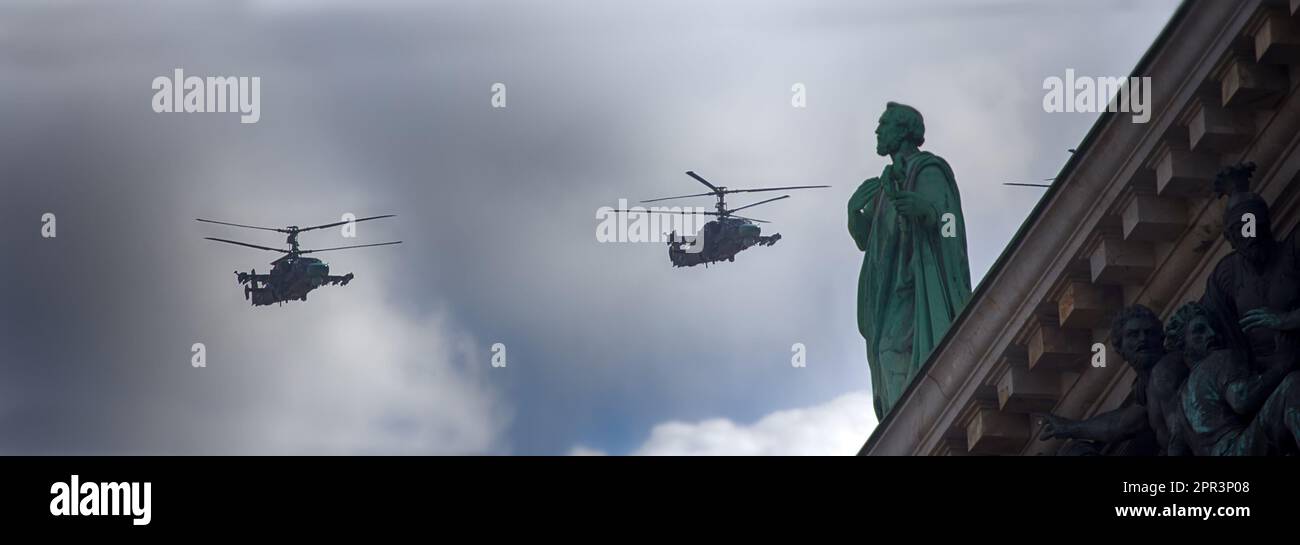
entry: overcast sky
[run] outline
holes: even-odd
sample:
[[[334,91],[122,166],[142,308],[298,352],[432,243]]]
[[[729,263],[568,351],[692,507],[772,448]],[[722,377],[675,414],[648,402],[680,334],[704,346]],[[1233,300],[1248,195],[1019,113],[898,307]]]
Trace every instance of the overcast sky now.
[[[1043,79],[1073,69],[1080,75],[1126,76],[1176,8],[1176,2],[980,1],[356,2],[265,1],[97,3],[14,1],[0,3],[0,242],[0,452],[27,454],[370,453],[629,454],[852,454],[874,427],[864,343],[856,331],[854,298],[861,257],[845,229],[844,204],[859,182],[881,171],[872,130],[887,100],[913,104],[926,116],[926,148],[951,162],[962,193],[974,280],[978,282],[1043,192],[1000,184],[1051,178],[1096,118],[1095,114],[1043,112]],[[725,186],[830,184],[751,211],[784,239],[709,268],[672,269],[662,244],[598,244],[594,211],[627,200],[700,192],[687,169]],[[278,247],[277,234],[195,223],[196,216],[271,227],[336,222],[344,213],[399,216],[360,224],[354,241],[331,229],[301,235],[304,248],[403,239],[403,245],[323,254],[336,274],[355,273],[350,286],[320,288],[305,303],[248,307],[231,271],[268,270],[272,253],[204,241],[208,235]],[[223,113],[154,113],[151,82],[177,68],[195,76],[260,76],[261,118],[253,125]],[[41,238],[41,215],[56,214],[57,238]],[[492,84],[506,84],[507,108],[491,108]],[[207,368],[190,367],[193,343],[206,345]],[[490,345],[506,345],[507,367],[492,368]],[[807,367],[791,367],[793,343],[807,346]],[[795,82],[807,87],[807,108],[790,106]]]

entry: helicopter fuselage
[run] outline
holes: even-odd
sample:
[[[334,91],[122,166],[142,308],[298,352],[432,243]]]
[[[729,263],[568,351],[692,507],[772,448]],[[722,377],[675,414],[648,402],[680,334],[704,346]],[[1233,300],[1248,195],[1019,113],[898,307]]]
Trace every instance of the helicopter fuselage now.
[[[674,267],[687,267],[724,261],[734,261],[736,254],[755,245],[770,246],[780,240],[781,234],[763,236],[757,223],[767,223],[763,220],[740,216],[733,213],[764,204],[790,198],[786,195],[767,199],[736,208],[730,208],[726,203],[726,195],[736,193],[749,193],[821,188],[830,187],[825,185],[752,188],[738,189],[715,185],[692,171],[686,171],[686,174],[709,189],[707,193],[658,198],[640,201],[647,203],[686,198],[712,196],[716,198],[715,212],[656,211],[652,209],[651,213],[679,214],[696,213],[715,216],[715,220],[707,222],[688,246],[686,238],[673,234],[668,242],[670,259]],[[614,212],[633,213],[644,213],[646,210],[630,210],[622,209]]]
[[[294,258],[287,256],[272,263],[272,271],[268,274],[257,275],[255,270],[249,273],[236,272],[237,281],[245,286],[245,296],[255,307],[296,300],[305,301],[309,292],[321,286],[334,284],[345,285],[353,278],[352,274],[337,276],[329,274],[329,265],[320,259],[305,257]]]
[[[683,248],[684,238],[676,236],[669,237],[669,257],[674,267],[686,267],[723,261],[734,261],[735,255],[744,250],[756,245],[770,246],[781,238],[780,234],[762,236],[760,226],[748,220],[727,216],[707,222],[696,235],[695,243],[704,245],[698,250]]]
[[[393,214],[356,218],[349,214],[341,221],[306,227],[290,226],[282,228],[267,227],[196,218],[200,222],[282,233],[287,235],[288,250],[222,238],[204,237],[206,240],[285,254],[272,262],[271,273],[258,275],[255,270],[246,273],[235,271],[237,282],[244,286],[244,297],[255,306],[263,306],[295,300],[305,301],[309,292],[324,285],[345,285],[354,278],[352,272],[341,276],[329,275],[329,265],[320,259],[302,256],[311,253],[392,245],[402,243],[397,241],[303,250],[299,246],[298,235],[303,232],[354,224],[358,222],[394,217]]]

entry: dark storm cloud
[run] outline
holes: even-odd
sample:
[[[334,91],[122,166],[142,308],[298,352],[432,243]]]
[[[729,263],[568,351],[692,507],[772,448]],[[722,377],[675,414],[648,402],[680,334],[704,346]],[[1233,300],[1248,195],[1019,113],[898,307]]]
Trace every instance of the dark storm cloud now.
[[[869,386],[852,302],[860,259],[843,229],[841,205],[859,181],[880,171],[871,130],[885,100],[907,100],[927,113],[929,147],[953,161],[963,188],[975,271],[986,270],[1037,196],[996,183],[1053,174],[1092,118],[1042,115],[1038,85],[1069,66],[1125,73],[1170,10],[1164,3],[1148,10],[1061,13],[1029,3],[935,4],[924,10],[849,2],[692,3],[319,3],[268,1],[111,6],[22,3],[0,7],[0,160],[4,168],[4,284],[0,387],[0,448],[15,452],[564,452],[577,443],[613,452],[631,451],[658,421],[719,416],[750,421],[777,409],[815,404]],[[672,270],[662,245],[596,243],[594,211],[618,201],[698,191],[687,168],[727,186],[833,184],[757,210],[786,239],[711,269]],[[398,219],[359,225],[364,242],[403,238],[403,246],[329,255],[336,271],[355,271],[358,281],[282,308],[247,309],[229,271],[266,268],[272,254],[206,243],[201,236],[220,236],[276,245],[258,232],[194,224],[194,216],[273,226],[331,221],[343,214],[399,213]],[[149,82],[179,66],[192,75],[261,76],[261,121],[242,126],[234,114],[154,114]],[[1123,40],[1061,39],[1084,15],[1115,26]],[[39,239],[39,217],[45,211],[58,213],[58,239]],[[490,369],[487,349],[495,341],[508,345],[509,367]],[[208,344],[209,368],[188,367],[192,342]],[[490,109],[490,85],[507,83],[508,109]],[[791,369],[790,345],[808,345],[809,367]],[[789,107],[794,81],[809,88],[808,109]],[[321,232],[303,243],[332,246],[338,233]]]

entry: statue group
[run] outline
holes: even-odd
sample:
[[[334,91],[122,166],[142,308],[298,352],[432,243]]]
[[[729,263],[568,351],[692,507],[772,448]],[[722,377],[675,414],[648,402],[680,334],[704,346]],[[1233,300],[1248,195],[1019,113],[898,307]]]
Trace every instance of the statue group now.
[[[1247,163],[1225,168],[1216,176],[1215,189],[1229,199],[1223,215],[1224,235],[1233,251],[1221,260],[1210,275],[1202,299],[1181,305],[1164,325],[1151,309],[1133,304],[1115,316],[1110,335],[1111,346],[1137,374],[1131,397],[1118,409],[1081,421],[1046,414],[1039,439],[1071,439],[1063,454],[1219,456],[1300,454],[1300,341],[1300,243],[1294,233],[1280,240],[1274,237],[1267,203],[1247,188],[1255,165]]]

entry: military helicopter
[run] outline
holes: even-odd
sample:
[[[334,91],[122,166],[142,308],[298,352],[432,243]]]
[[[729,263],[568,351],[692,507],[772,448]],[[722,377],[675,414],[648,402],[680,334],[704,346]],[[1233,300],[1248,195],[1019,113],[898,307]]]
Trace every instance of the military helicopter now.
[[[308,292],[324,285],[347,285],[355,276],[351,273],[340,276],[329,274],[329,265],[320,259],[302,256],[309,253],[398,244],[402,241],[357,245],[309,250],[300,250],[297,236],[302,232],[344,225],[350,223],[391,217],[395,215],[382,215],[307,227],[290,226],[282,228],[262,227],[196,218],[196,221],[283,233],[288,235],[286,242],[291,247],[287,250],[251,244],[222,238],[203,237],[208,240],[286,254],[271,263],[272,267],[270,274],[257,274],[255,269],[247,273],[235,271],[238,283],[244,286],[244,296],[254,306],[263,306],[295,300],[306,301]]]
[[[756,223],[770,223],[764,220],[737,216],[734,212],[791,197],[786,195],[765,200],[733,209],[728,208],[725,202],[725,194],[776,191],[831,187],[827,185],[795,186],[749,189],[732,189],[722,186],[716,186],[692,171],[686,171],[687,175],[709,188],[709,192],[696,194],[668,197],[639,201],[645,203],[685,198],[708,196],[716,197],[715,211],[701,213],[718,217],[704,225],[693,241],[684,236],[678,236],[675,231],[668,236],[669,256],[674,267],[687,267],[724,261],[734,262],[736,254],[755,245],[770,246],[782,238],[779,233],[768,236],[761,235],[761,228]],[[637,213],[692,214],[696,212],[663,210],[614,210],[614,212]]]

